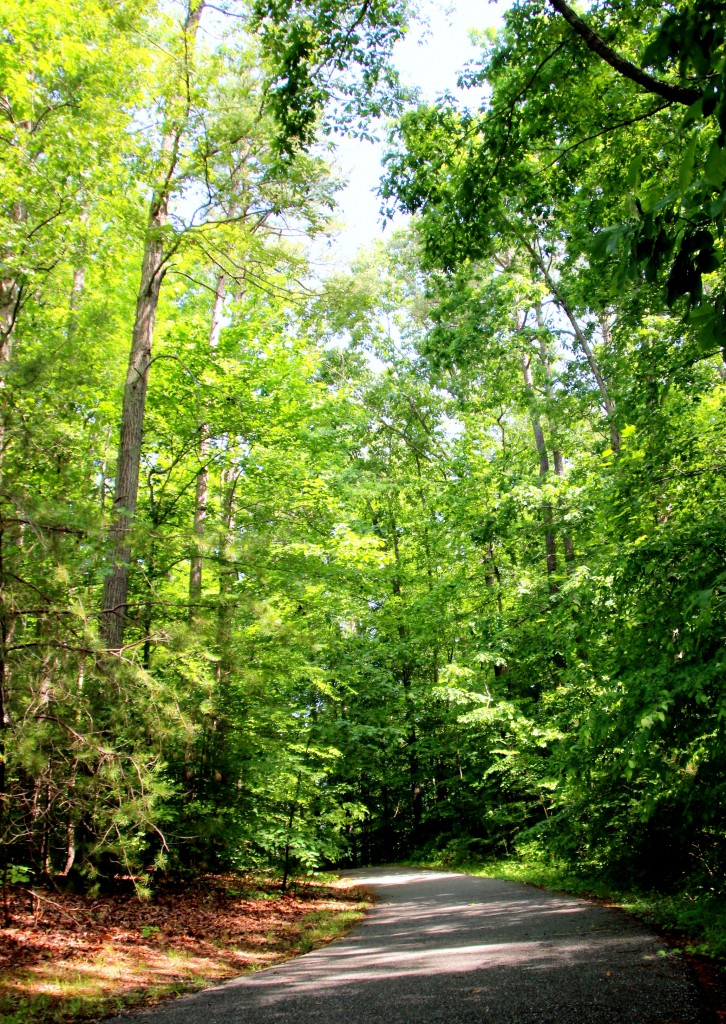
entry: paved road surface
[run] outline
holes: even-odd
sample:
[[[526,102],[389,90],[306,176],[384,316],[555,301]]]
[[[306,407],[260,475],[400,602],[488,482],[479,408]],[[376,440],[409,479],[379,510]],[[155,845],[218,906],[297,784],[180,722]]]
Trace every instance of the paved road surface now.
[[[402,869],[367,869],[346,874],[374,888],[379,901],[364,923],[342,940],[287,964],[249,975],[136,1016],[139,1024],[482,1024],[702,1024],[699,995],[684,963],[674,954],[663,954],[662,943],[624,914],[568,896],[538,890],[520,884],[448,873]]]

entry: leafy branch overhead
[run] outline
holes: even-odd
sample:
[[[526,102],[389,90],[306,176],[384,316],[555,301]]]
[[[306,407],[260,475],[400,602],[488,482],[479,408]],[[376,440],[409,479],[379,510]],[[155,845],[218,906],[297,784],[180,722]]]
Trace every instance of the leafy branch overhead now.
[[[266,87],[268,102],[280,128],[277,143],[283,156],[291,156],[296,145],[308,145],[316,138],[321,113],[324,109],[324,131],[357,128],[358,132],[367,133],[371,118],[395,112],[397,105],[397,75],[390,62],[393,45],[405,35],[409,14],[408,0],[360,0],[352,4],[335,0],[307,3],[296,0],[254,0],[249,27],[260,35],[269,78]]]
[[[409,113],[399,124],[401,144],[389,157],[390,173],[382,195],[406,209],[433,211],[452,210],[444,230],[428,234],[426,244],[434,260],[452,267],[466,251],[477,252],[494,237],[503,202],[509,212],[518,203],[544,225],[555,205],[569,204],[573,218],[569,247],[602,262],[602,276],[613,281],[613,295],[642,278],[661,284],[663,299],[685,316],[703,353],[722,347],[725,293],[720,273],[726,199],[726,46],[722,3],[684,4],[660,18],[644,3],[617,12],[596,4],[582,17],[561,0],[546,5],[519,3],[507,14],[505,31],[488,49],[479,68],[468,69],[465,83],[489,83],[493,93],[480,115],[446,106]],[[628,188],[623,190],[623,170],[629,167]],[[434,144],[433,121],[438,119],[438,139]],[[603,157],[610,176],[602,179]]]

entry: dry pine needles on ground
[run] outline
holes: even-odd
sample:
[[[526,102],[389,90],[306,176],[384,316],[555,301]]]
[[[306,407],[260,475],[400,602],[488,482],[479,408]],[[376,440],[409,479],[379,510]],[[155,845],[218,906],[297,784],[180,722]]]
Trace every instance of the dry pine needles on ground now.
[[[90,1020],[128,1006],[143,1005],[248,971],[271,965],[300,954],[341,935],[362,916],[366,901],[361,893],[313,883],[283,894],[276,883],[230,875],[206,877],[190,886],[161,886],[150,901],[141,901],[131,894],[90,896],[14,888],[9,895],[10,923],[0,930],[0,1018],[7,1024],[43,1024]]]

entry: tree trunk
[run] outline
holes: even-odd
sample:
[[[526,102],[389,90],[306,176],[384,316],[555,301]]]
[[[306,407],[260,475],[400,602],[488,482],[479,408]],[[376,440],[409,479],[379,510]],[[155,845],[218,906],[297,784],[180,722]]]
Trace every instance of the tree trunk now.
[[[240,473],[238,467],[232,466],[222,473],[221,484],[222,539],[220,545],[219,602],[217,625],[217,633],[219,653],[217,672],[221,692],[223,690],[232,667],[229,654],[232,620],[231,585],[234,574],[234,568],[228,564],[229,558],[229,549],[232,542],[235,520],[236,491]]]
[[[69,312],[67,332],[69,340],[72,340],[76,332],[78,325],[77,311],[80,305],[85,287],[85,265],[79,265],[74,270],[73,279],[69,299]],[[85,227],[88,222],[87,210],[81,213],[80,221]]]
[[[225,744],[228,731],[228,706],[230,678],[233,670],[233,663],[230,650],[233,630],[234,596],[232,586],[236,573],[236,569],[230,558],[230,547],[232,543],[235,521],[236,492],[240,474],[240,468],[234,463],[221,473],[221,535],[219,547],[219,564],[218,603],[216,629],[216,646],[217,654],[216,673],[217,683],[215,704],[210,718],[206,719],[202,733],[202,747],[206,747],[207,757],[211,765],[217,759]],[[204,756],[201,756],[197,777],[197,784],[200,790],[207,785],[208,780],[205,773]]]
[[[412,669],[407,653],[403,653],[400,665],[401,680],[404,692],[407,725],[408,731],[407,743],[412,817],[413,817],[413,837],[414,843],[419,836],[423,807],[423,798],[419,778],[419,763],[417,751],[417,736],[415,716],[415,709],[411,687],[413,674]],[[389,518],[396,571],[392,581],[392,592],[397,597],[402,598],[401,562],[396,522],[391,502],[389,508]],[[399,620],[398,631],[402,647],[408,643],[408,631],[405,623]]]
[[[614,401],[610,397],[608,388],[592,349],[574,315],[562,297],[560,293],[555,293],[558,303],[570,322],[577,341],[586,357],[588,363],[598,386],[608,419],[611,441],[611,447],[616,454],[620,454],[621,442],[620,435],[614,420],[616,409]]]
[[[485,560],[485,578],[488,587],[495,593],[499,618],[501,622],[503,615],[503,600],[501,576],[496,560],[494,541],[490,540],[488,544]],[[501,433],[502,455],[506,452],[505,432],[502,413],[497,419]],[[506,670],[506,666],[499,664],[494,664],[494,678],[499,678]]]
[[[565,299],[561,289],[550,273],[548,267],[537,248],[525,239],[520,236],[527,250],[533,258],[539,268],[544,280],[558,305],[570,323],[576,340],[586,358],[599,390],[608,420],[612,448],[616,455],[620,453],[621,442],[620,435],[615,422],[616,406],[609,393],[607,385],[593,351],[573,312]]]
[[[23,297],[23,286],[0,263],[0,389],[5,387],[5,381],[12,355],[13,336]],[[0,409],[0,484],[2,480],[2,460],[6,445],[7,420],[6,422],[7,399]],[[27,212],[22,202],[16,202],[11,209],[11,220],[18,225],[23,224],[27,219]],[[29,130],[31,126],[29,121],[19,121],[17,127],[21,130]],[[10,251],[7,246],[2,248],[0,256]]]
[[[9,362],[12,351],[12,334],[19,310],[21,295],[21,289],[12,278],[0,278],[0,363],[4,367]]]
[[[7,846],[5,836],[7,805],[6,782],[6,732],[9,724],[6,708],[8,618],[5,600],[4,529],[0,523],[0,846],[3,850],[2,871],[5,880],[7,872]],[[12,351],[12,334],[20,303],[21,290],[11,278],[2,278],[0,282],[0,387],[3,387]],[[2,467],[6,438],[5,406],[0,412],[0,487],[2,483]]]
[[[290,871],[290,855],[292,835],[292,830],[299,797],[299,793],[301,784],[302,770],[300,770],[297,777],[296,788],[294,797],[290,805],[287,824],[286,841],[284,852],[284,862],[283,877],[281,887],[282,893],[286,892]],[[309,749],[310,738],[305,752]]]
[[[565,561],[572,564],[575,560],[574,540],[570,534],[563,530],[563,544]],[[554,457],[554,461],[555,475],[559,478],[564,478],[564,463],[561,450],[555,448],[553,453]]]
[[[551,400],[553,392],[552,385],[552,371],[549,356],[544,338],[540,337],[539,349],[541,362],[545,373],[546,387],[546,397]],[[561,479],[565,476],[563,455],[559,446],[555,444],[553,451],[554,470],[557,477]],[[564,554],[566,563],[572,563],[575,559],[574,545],[572,537],[563,529],[563,542]],[[537,307],[536,312],[538,326],[541,330],[544,326],[541,308]],[[550,433],[554,438],[555,433],[548,416],[548,425]]]
[[[102,635],[109,649],[118,651],[122,648],[127,606],[131,553],[130,532],[137,503],[144,418],[155,320],[167,256],[163,238],[163,230],[167,222],[169,200],[172,190],[172,178],[179,159],[179,141],[186,123],[186,114],[179,125],[165,133],[161,151],[169,155],[162,187],[154,195],[150,208],[129,363],[123,399],[112,523],[109,532],[111,567],[105,579],[102,606]],[[196,37],[204,0],[189,3],[184,31],[192,48]]]
[[[0,847],[3,851],[3,871],[7,866],[6,818],[7,812],[6,774],[6,734],[9,723],[6,710],[6,652],[8,632],[8,625],[5,602],[4,550],[3,546],[4,538],[4,530],[0,527]]]
[[[549,589],[551,594],[557,593],[558,587],[553,577],[557,570],[557,559],[552,506],[547,500],[542,503],[542,514],[545,531],[545,543],[547,571],[549,580]],[[541,480],[545,482],[550,470],[547,448],[539,417],[532,407],[530,415],[535,444],[539,457],[539,471]],[[532,400],[536,397],[531,369],[531,361],[529,356],[523,355],[520,360],[523,372],[525,386]]]
[[[208,476],[207,457],[209,448],[208,425],[204,423],[200,425],[199,458],[200,468],[197,474],[196,483],[194,520],[195,552],[191,558],[189,588],[189,619],[191,623],[201,598],[202,588],[202,565],[201,544],[204,534],[207,507]],[[209,340],[210,351],[214,353],[217,348],[221,331],[223,307],[226,290],[226,274],[220,273],[217,279],[211,322]]]
[[[154,589],[154,582],[156,575],[156,544],[152,538],[148,551],[146,571],[146,596],[142,614],[143,640],[142,657],[142,665],[145,671],[149,671],[151,667],[153,617],[155,600]],[[154,520],[153,514],[155,510],[152,505],[152,531],[158,525]]]
[[[499,617],[503,617],[503,600],[501,582],[501,576],[495,558],[494,542],[490,540],[487,550],[486,570],[485,571],[487,584],[491,590],[495,592]]]
[[[85,285],[85,267],[81,266],[74,270],[73,280],[69,300],[69,314],[67,331],[69,340],[73,340],[78,327],[77,312],[80,305]]]
[[[8,849],[5,837],[8,802],[6,790],[6,733],[10,723],[7,714],[7,653],[9,620],[6,606],[4,556],[4,528],[0,524],[0,846],[2,852],[3,889],[5,912],[5,924],[8,924],[9,915],[6,898],[6,890],[8,859]],[[22,288],[10,277],[0,277],[0,388],[5,388],[5,378],[9,367],[12,351],[13,331],[20,307]],[[7,439],[6,405],[0,409],[0,489],[2,485],[3,460]]]
[[[66,824],[66,858],[64,866],[60,873],[60,877],[68,877],[74,865],[76,856],[76,843],[75,839],[76,829],[75,810],[76,794],[75,789],[78,766],[78,759],[73,761],[68,785],[68,808]]]
[[[111,544],[111,570],[105,581],[103,599],[103,635],[108,648],[118,651],[122,646],[127,603],[131,551],[129,535],[137,503],[143,428],[155,318],[164,271],[164,249],[161,233],[167,214],[167,196],[157,203],[150,217],[132,340],[132,346],[123,399],[120,441],[117,463],[112,525],[109,532]]]
[[[5,388],[5,378],[9,367],[12,351],[13,332],[20,305],[22,290],[12,278],[0,278],[0,388]],[[2,461],[6,443],[6,436],[7,426],[5,405],[0,412],[0,483],[2,479]]]

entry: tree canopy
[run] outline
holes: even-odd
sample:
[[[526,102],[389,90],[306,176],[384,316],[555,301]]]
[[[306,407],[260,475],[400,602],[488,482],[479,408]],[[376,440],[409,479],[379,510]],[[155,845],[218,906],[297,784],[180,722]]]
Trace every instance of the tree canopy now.
[[[186,3],[14,0],[0,12],[1,264],[0,569],[0,827],[6,880],[19,870],[88,887],[130,876],[143,894],[160,874],[268,865],[284,873],[347,862],[524,855],[560,861],[628,883],[714,898],[724,869],[724,630],[726,626],[724,187],[726,183],[723,4],[634,0],[575,9],[560,0],[515,2],[500,31],[478,36],[482,57],[462,72],[462,85],[486,89],[480,110],[448,96],[429,106],[402,95],[390,57],[413,12],[401,3]],[[325,145],[336,131],[365,133],[382,114],[391,124],[381,202],[411,215],[407,225],[336,273],[318,274],[308,244],[329,232],[337,186]]]

